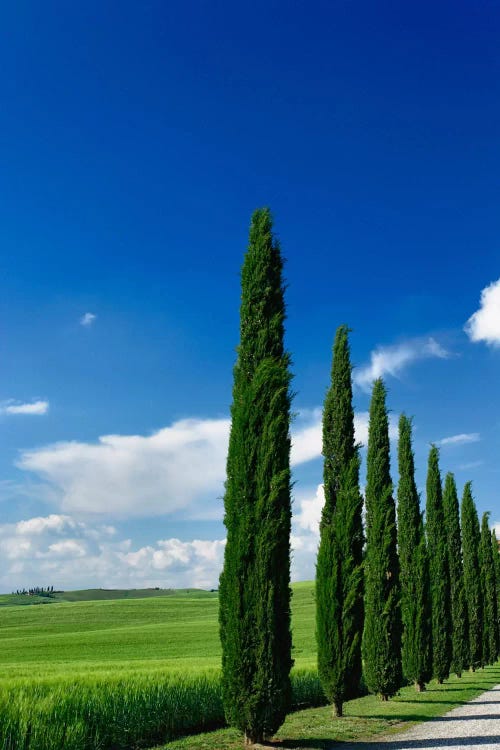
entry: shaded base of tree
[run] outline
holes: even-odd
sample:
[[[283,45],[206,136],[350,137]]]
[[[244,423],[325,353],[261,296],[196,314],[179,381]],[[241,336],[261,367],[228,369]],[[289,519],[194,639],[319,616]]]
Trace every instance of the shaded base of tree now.
[[[443,679],[437,679],[437,684],[442,685],[444,681]]]
[[[472,665],[469,669],[470,672],[473,673],[475,672],[475,667],[473,666]]]
[[[386,702],[389,700],[389,696],[385,694],[380,694],[380,699],[381,701]]]
[[[257,735],[250,735],[246,733],[245,732],[244,741],[244,746],[247,747],[252,747],[257,744],[257,745],[262,744],[262,743],[264,739],[263,735],[255,736]]]
[[[416,692],[424,692],[426,689],[425,684],[421,682],[415,682],[415,688]]]
[[[333,712],[334,717],[342,717],[343,715],[343,702],[341,701],[335,701],[332,706]]]

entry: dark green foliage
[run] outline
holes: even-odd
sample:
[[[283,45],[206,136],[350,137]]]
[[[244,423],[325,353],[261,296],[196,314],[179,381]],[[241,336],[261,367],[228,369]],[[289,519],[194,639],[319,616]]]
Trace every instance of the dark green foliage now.
[[[429,455],[427,480],[426,527],[431,589],[433,675],[440,683],[449,676],[452,653],[451,636],[450,591],[450,579],[448,561],[441,481],[439,466],[439,454],[436,446],[432,446]]]
[[[401,611],[403,628],[402,639],[402,661],[403,675],[408,682],[414,682],[418,689],[422,689],[432,676],[431,637],[431,612],[428,562],[423,522],[415,479],[414,456],[412,446],[412,429],[411,420],[403,414],[399,422],[399,446],[398,455],[399,473],[398,496],[398,544],[400,567],[401,595]]]
[[[355,442],[350,359],[347,326],[341,326],[337,331],[334,345],[331,382],[325,401],[323,415],[324,490],[325,498],[320,528],[320,543],[318,553],[316,575],[316,629],[318,649],[318,671],[324,691],[329,701],[333,703],[336,715],[342,715],[342,703],[358,694],[361,672],[361,642],[363,627],[363,582],[362,559],[363,536],[362,521],[362,499],[359,487],[359,449]]]
[[[480,552],[481,578],[483,589],[484,619],[483,626],[483,661],[487,664],[494,664],[498,655],[498,613],[496,580],[495,561],[492,553],[491,536],[489,526],[489,513],[484,513],[482,518]]]
[[[498,543],[494,527],[491,532],[492,555],[494,564],[497,596],[497,624],[499,632],[499,656],[500,654],[500,557]]]
[[[463,670],[468,668],[470,662],[469,653],[467,614],[464,585],[463,570],[462,547],[459,512],[459,504],[455,480],[452,473],[446,474],[443,496],[443,504],[447,541],[448,560],[450,576],[452,640],[452,653],[451,670],[460,676]]]
[[[365,618],[362,649],[365,681],[369,691],[378,694],[384,699],[395,694],[401,685],[402,678],[401,657],[401,622],[399,569],[395,515],[395,504],[392,495],[393,488],[390,473],[390,457],[388,419],[385,401],[386,391],[382,379],[377,379],[374,384],[370,412],[367,464],[366,507],[365,603]]]
[[[283,263],[278,243],[273,236],[271,214],[266,208],[255,212],[252,218],[249,243],[242,270],[242,293],[240,313],[240,344],[234,372],[232,419],[227,465],[225,504],[225,521],[227,532],[224,566],[220,581],[220,630],[222,646],[222,688],[227,722],[244,731],[248,742],[258,742],[274,733],[283,721],[290,705],[291,634],[290,625],[290,559],[291,489],[289,461],[290,386],[289,358],[283,344],[285,311],[282,271]]]
[[[470,667],[474,669],[482,664],[483,604],[481,586],[481,574],[479,558],[480,540],[480,530],[477,512],[471,491],[471,482],[466,482],[464,489],[461,510],[462,542],[464,575],[464,585],[468,616],[469,634],[469,653]]]

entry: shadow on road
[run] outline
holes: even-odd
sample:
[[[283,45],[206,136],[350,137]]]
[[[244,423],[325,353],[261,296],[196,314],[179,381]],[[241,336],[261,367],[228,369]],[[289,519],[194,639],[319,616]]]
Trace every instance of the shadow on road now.
[[[336,743],[331,740],[319,738],[312,738],[297,740],[285,740],[275,747],[280,747],[295,750],[302,748],[309,750],[417,750],[421,748],[427,750],[461,746],[465,740],[468,746],[495,745],[500,746],[500,735],[492,736],[473,736],[465,738],[441,738],[406,740],[400,736],[379,741],[369,741],[363,742],[357,741]]]

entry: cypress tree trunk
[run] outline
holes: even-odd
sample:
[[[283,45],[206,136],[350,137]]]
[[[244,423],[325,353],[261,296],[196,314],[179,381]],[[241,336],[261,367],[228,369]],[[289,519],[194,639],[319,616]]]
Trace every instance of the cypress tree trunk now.
[[[441,481],[439,466],[439,456],[437,447],[432,445],[429,456],[427,482],[426,527],[431,589],[432,628],[433,675],[440,684],[449,676],[451,657],[450,579],[448,561]]]
[[[399,567],[394,503],[390,473],[390,457],[388,419],[385,401],[386,392],[382,379],[377,379],[374,384],[370,412],[367,464],[366,504],[365,602],[365,619],[362,648],[365,681],[369,691],[379,695],[384,700],[395,694],[401,685],[402,676],[401,663],[401,624]]]
[[[461,510],[464,580],[465,595],[467,604],[469,631],[469,652],[470,666],[472,670],[482,664],[483,612],[483,605],[481,587],[481,573],[479,560],[480,534],[478,517],[471,491],[471,482],[466,482],[464,489]]]
[[[470,661],[469,654],[467,608],[465,598],[463,571],[462,546],[459,515],[459,504],[455,480],[452,472],[446,475],[443,497],[443,504],[447,539],[448,561],[450,574],[451,596],[452,648],[451,670],[460,677],[463,670],[468,668]]]
[[[337,331],[334,344],[331,383],[325,401],[323,415],[324,492],[325,498],[320,527],[320,543],[318,553],[316,575],[316,631],[318,650],[318,671],[325,695],[333,705],[335,715],[341,717],[343,702],[358,695],[361,675],[361,642],[363,627],[363,582],[362,559],[363,536],[362,521],[362,499],[359,487],[359,449],[355,442],[350,359],[347,326],[341,326]]]
[[[492,550],[489,523],[489,513],[484,513],[482,518],[480,554],[481,574],[483,585],[484,618],[483,637],[483,646],[484,662],[489,665],[496,662],[498,651],[498,620],[497,597],[495,566]]]
[[[428,562],[423,522],[414,474],[414,456],[412,448],[412,431],[411,420],[403,414],[399,422],[399,448],[398,453],[399,473],[398,496],[398,544],[400,567],[401,593],[401,609],[403,630],[402,637],[402,662],[403,674],[406,680],[415,684],[416,689],[420,692],[432,676],[431,665],[431,612]]]
[[[289,460],[290,387],[289,356],[283,348],[285,309],[282,273],[283,263],[278,243],[273,236],[271,215],[267,208],[255,212],[252,218],[249,243],[242,270],[242,292],[240,314],[240,344],[234,372],[232,419],[228,456],[225,498],[225,521],[227,532],[224,566],[220,581],[220,631],[222,647],[222,693],[227,722],[245,732],[246,744],[252,744],[272,735],[282,723],[290,705],[291,634],[290,623],[290,559],[291,489]]]

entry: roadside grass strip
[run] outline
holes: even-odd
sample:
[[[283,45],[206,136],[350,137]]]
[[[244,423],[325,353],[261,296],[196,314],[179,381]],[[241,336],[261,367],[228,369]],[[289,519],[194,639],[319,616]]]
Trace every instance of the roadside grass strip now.
[[[500,683],[500,664],[473,672],[464,673],[461,679],[453,676],[440,686],[433,680],[424,693],[417,693],[412,686],[402,688],[399,695],[387,702],[383,702],[374,696],[367,696],[347,702],[344,707],[345,714],[343,718],[334,718],[330,706],[298,711],[289,715],[285,723],[272,742],[276,747],[297,750],[326,750],[339,742],[349,743],[368,740],[404,731],[416,723],[426,721],[446,713],[459,705],[466,703],[482,693]],[[233,750],[242,750],[242,735],[233,729],[225,729],[180,739],[161,746],[166,750]]]

